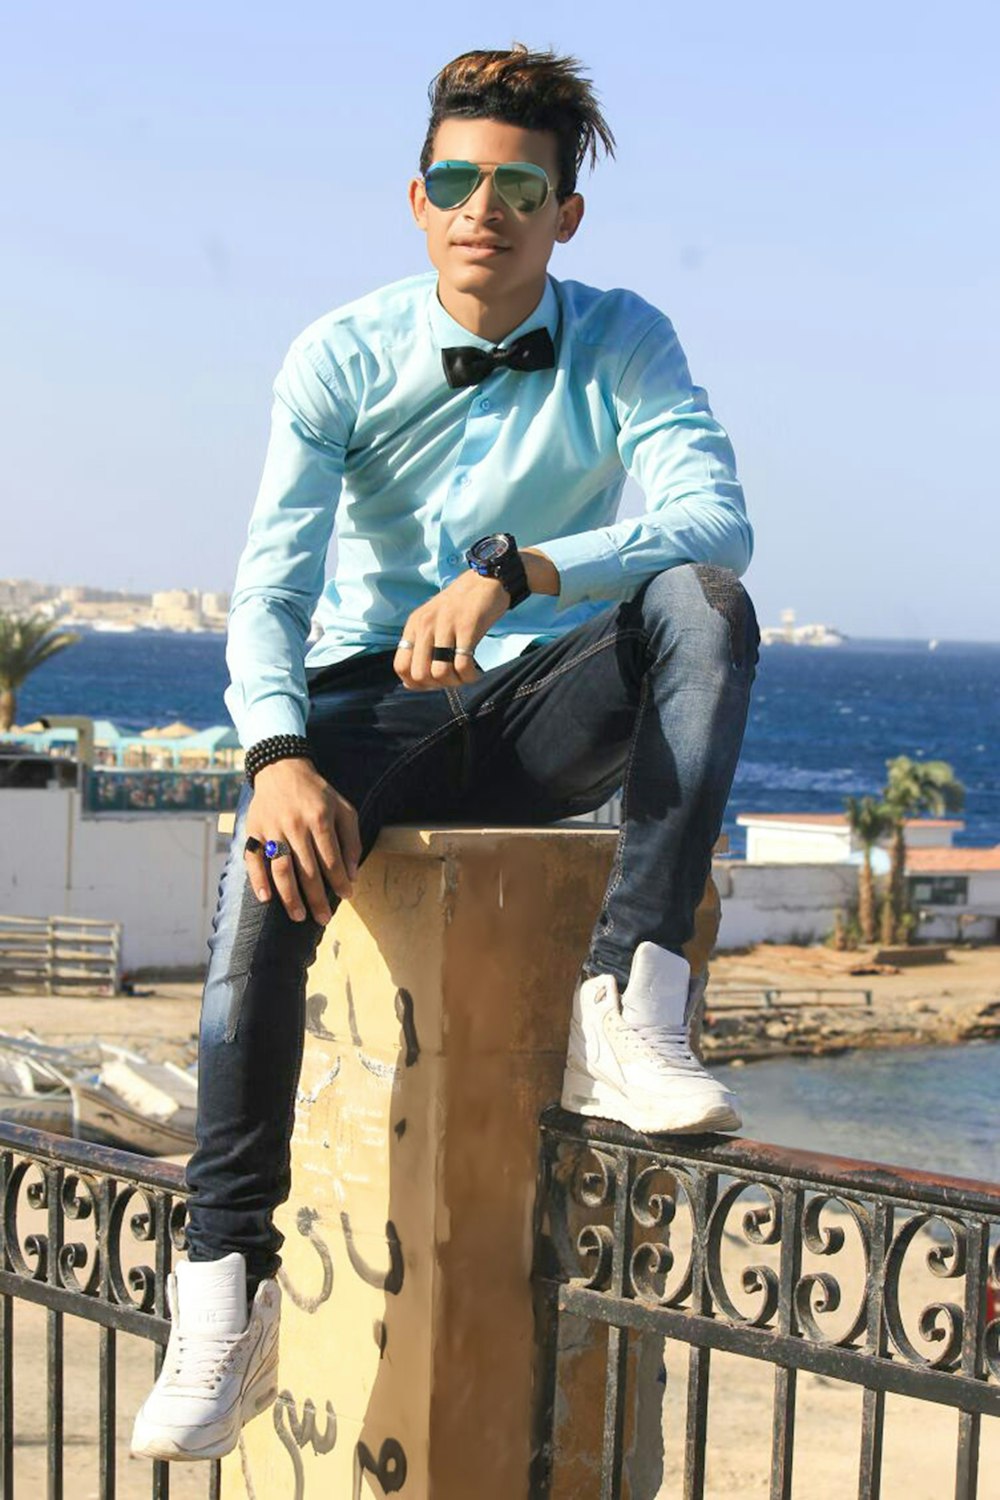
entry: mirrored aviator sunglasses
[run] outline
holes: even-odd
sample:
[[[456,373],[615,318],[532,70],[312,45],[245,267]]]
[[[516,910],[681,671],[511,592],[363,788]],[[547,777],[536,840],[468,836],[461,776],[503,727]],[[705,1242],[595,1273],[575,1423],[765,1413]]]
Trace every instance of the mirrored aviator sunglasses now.
[[[424,182],[428,200],[438,209],[455,209],[471,197],[485,177],[491,176],[497,194],[514,212],[531,215],[543,206],[552,187],[543,168],[531,163],[501,163],[489,169],[467,161],[441,161],[432,164],[425,175]]]

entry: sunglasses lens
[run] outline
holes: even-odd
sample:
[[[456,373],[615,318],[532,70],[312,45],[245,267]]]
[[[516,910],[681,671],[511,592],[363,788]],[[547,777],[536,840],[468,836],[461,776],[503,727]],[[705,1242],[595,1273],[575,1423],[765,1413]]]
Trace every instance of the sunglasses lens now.
[[[427,197],[434,206],[440,209],[451,209],[463,202],[475,190],[480,176],[479,170],[474,164],[442,162],[431,166],[425,176],[424,180]]]
[[[506,203],[517,212],[528,214],[533,213],[543,205],[548,195],[549,187],[547,176],[543,170],[530,164],[516,163],[498,166],[495,173],[495,181],[497,190]]]

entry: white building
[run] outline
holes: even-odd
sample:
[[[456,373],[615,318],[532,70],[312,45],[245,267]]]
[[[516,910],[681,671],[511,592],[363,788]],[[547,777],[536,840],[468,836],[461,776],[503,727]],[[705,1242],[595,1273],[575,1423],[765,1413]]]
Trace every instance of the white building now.
[[[863,849],[843,814],[755,813],[738,815],[737,823],[747,831],[747,859],[731,862],[731,902],[727,921],[725,898],[722,936],[728,945],[756,940],[789,941],[789,934],[818,940],[831,930],[835,913],[857,894],[857,869],[863,858]],[[919,913],[918,938],[923,941],[998,941],[1000,934],[1000,848],[955,848],[954,835],[965,827],[963,820],[922,818],[905,821],[906,875],[912,908]],[[883,876],[889,869],[888,839],[873,850],[873,870]]]
[[[858,863],[863,852],[861,843],[852,833],[845,814],[754,813],[737,815],[737,824],[747,830],[746,862],[757,864]],[[962,820],[923,818],[905,821],[904,836],[907,849],[950,848],[955,834],[966,826]],[[888,867],[887,857],[873,860],[877,874]]]
[[[922,938],[949,941],[960,939],[993,942],[1000,940],[1000,845],[992,847],[966,848],[920,848],[908,852],[906,872],[911,903],[920,916],[920,934]]]

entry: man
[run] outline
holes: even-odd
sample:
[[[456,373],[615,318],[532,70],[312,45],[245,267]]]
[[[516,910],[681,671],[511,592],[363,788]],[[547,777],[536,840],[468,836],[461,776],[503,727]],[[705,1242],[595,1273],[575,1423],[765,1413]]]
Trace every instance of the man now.
[[[623,788],[622,835],[574,1000],[562,1104],[649,1131],[735,1130],[740,1122],[732,1095],[700,1067],[687,1044],[689,968],[685,958],[741,745],[760,635],[739,575],[749,562],[752,541],[729,442],[691,378],[669,320],[636,295],[557,281],[546,273],[553,247],[574,237],[585,211],[576,172],[614,140],[574,60],[518,49],[463,54],[433,82],[430,125],[409,200],[434,268],[322,317],[295,341],[276,382],[271,441],[230,610],[228,704],[246,750],[247,775],[216,915],[202,1017],[198,1145],[189,1165],[189,1255],[170,1287],[173,1329],[162,1374],[135,1421],[134,1451],[166,1458],[214,1457],[235,1446],[241,1425],[276,1395],[279,1236],[271,1215],[289,1193],[289,1140],[303,1039],[305,976],[323,930],[386,822],[544,823],[597,807]],[[645,517],[615,522],[626,473],[646,492]],[[337,576],[324,587],[324,558],[336,522]],[[323,637],[303,656],[316,601]]]

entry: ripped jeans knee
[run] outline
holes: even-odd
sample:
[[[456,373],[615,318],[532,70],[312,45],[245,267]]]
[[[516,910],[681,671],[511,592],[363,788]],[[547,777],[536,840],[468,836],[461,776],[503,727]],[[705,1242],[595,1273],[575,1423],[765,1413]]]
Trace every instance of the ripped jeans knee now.
[[[641,596],[644,619],[657,658],[673,649],[673,645],[705,619],[705,604],[726,623],[731,664],[740,669],[757,663],[760,637],[753,603],[734,570],[713,564],[687,563],[663,571],[652,578],[645,587]]]
[[[752,647],[755,652],[759,642],[759,632],[753,607],[748,594],[737,576],[732,570],[711,564],[693,564],[692,567],[706,602],[725,619],[728,626],[732,659],[735,665],[743,667],[748,650]]]

